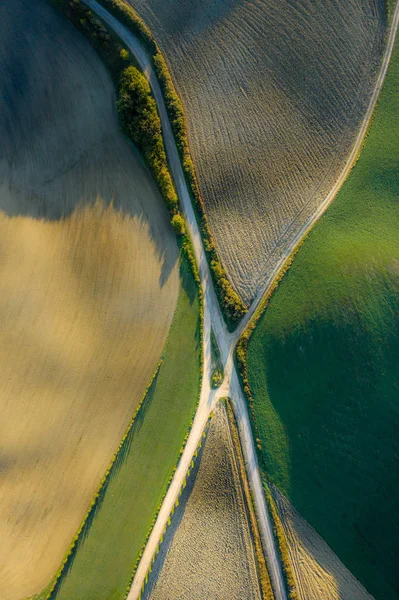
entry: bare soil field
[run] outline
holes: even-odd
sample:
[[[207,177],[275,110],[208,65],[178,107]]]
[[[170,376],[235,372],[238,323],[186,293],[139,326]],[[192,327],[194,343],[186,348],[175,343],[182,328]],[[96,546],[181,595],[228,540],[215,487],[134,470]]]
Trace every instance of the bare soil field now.
[[[43,0],[14,0],[0,5],[0,437],[0,600],[19,600],[42,590],[55,573],[90,504],[94,494],[156,366],[166,340],[175,309],[179,287],[178,250],[165,208],[154,182],[134,149],[119,132],[112,82],[93,50],[79,33]]]
[[[373,598],[343,564],[327,544],[307,522],[295,510],[290,503],[277,489],[273,487],[273,494],[277,504],[287,540],[289,553],[297,585],[299,600],[369,600]]]
[[[386,20],[384,0],[218,0],[128,0],[152,30],[167,60],[186,111],[190,146],[212,230],[220,256],[234,286],[246,302],[253,298],[261,282],[270,274],[289,245],[329,192],[343,167],[368,104],[382,52],[382,43]]]
[[[249,523],[245,498],[243,494],[237,461],[230,432],[226,408],[220,403],[215,410],[199,462],[199,466],[188,482],[168,529],[145,590],[143,598],[154,600],[225,600],[262,599],[258,577],[255,553]]]

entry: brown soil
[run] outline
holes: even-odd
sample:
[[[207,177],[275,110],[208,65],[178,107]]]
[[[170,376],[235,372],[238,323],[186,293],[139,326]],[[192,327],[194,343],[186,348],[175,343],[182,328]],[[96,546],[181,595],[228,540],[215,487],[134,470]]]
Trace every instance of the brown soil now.
[[[220,256],[233,283],[244,300],[252,299],[259,286],[271,273],[292,242],[327,195],[342,170],[371,96],[382,52],[385,0],[208,0],[129,0],[148,24],[164,52],[185,107],[190,145],[208,215]]]
[[[172,520],[154,566],[144,597],[153,600],[239,600],[262,599],[257,572],[255,553],[239,471],[225,407],[219,404],[212,420],[203,452],[199,459],[198,471],[191,477]]]
[[[148,172],[135,150],[118,131],[112,82],[96,55],[79,33],[43,0],[15,0],[0,5],[0,428],[0,600],[17,600],[40,591],[53,577],[85,513],[159,359],[173,316],[179,290],[177,248],[162,200]]]

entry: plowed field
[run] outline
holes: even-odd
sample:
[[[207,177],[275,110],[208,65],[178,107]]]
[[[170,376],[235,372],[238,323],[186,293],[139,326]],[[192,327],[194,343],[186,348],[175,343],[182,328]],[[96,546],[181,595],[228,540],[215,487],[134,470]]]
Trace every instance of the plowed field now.
[[[41,590],[55,573],[85,513],[161,355],[175,309],[179,285],[177,247],[162,200],[146,168],[132,146],[119,134],[112,82],[92,49],[74,28],[42,0],[16,0],[0,4],[0,498],[0,600],[18,600]]]
[[[290,559],[293,568],[299,600],[372,600],[372,597],[348,570],[324,541],[317,533],[295,510],[286,498],[275,489],[275,497],[287,540]]]
[[[148,24],[163,50],[185,107],[189,131],[189,140],[205,204],[220,256],[234,285],[244,300],[251,300],[260,284],[271,272],[292,241],[326,196],[344,165],[369,100],[382,50],[386,3],[382,0],[221,0],[129,0]]]
[[[256,560],[239,472],[231,437],[226,409],[219,404],[212,420],[198,470],[189,482],[160,551],[144,597],[153,600],[198,600],[207,599],[260,600],[261,596],[257,573]]]

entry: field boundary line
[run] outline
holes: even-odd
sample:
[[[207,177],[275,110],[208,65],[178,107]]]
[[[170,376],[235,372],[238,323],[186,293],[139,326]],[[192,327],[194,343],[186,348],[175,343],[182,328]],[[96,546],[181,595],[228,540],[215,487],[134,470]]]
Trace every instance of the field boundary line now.
[[[148,393],[155,379],[158,374],[163,362],[162,357],[157,364],[154,372],[138,405],[120,442],[117,449],[112,458],[106,471],[101,480],[96,492],[86,513],[64,557],[58,570],[47,588],[47,591],[42,592],[28,599],[29,600],[50,600],[54,593],[57,589],[69,560],[70,560],[79,543],[86,524],[91,514],[95,509],[101,494],[111,474],[111,472],[126,441],[136,421],[138,414],[144,403]]]
[[[271,297],[282,279],[290,267],[307,236],[319,219],[333,202],[355,166],[363,148],[367,141],[367,137],[377,110],[380,96],[393,52],[399,25],[399,2],[397,0],[390,25],[387,43],[382,62],[369,106],[348,160],[341,175],[321,206],[308,223],[298,235],[292,244],[291,249],[282,259],[257,296],[250,309],[232,335],[237,337],[235,354],[238,365],[238,370],[243,388],[252,417],[251,424],[253,435],[257,436],[257,426],[253,410],[253,397],[249,382],[247,364],[247,352],[249,340],[257,324],[267,308]],[[290,599],[297,600],[296,581],[292,571],[287,549],[285,536],[272,495],[262,473],[263,485],[267,503],[274,522],[275,532],[276,537]]]
[[[96,0],[83,0],[84,4],[93,10],[102,20],[106,22],[123,41],[133,55],[149,81],[161,120],[169,164],[189,231],[199,271],[204,300],[204,325],[203,329],[204,371],[199,405],[189,437],[184,451],[137,570],[128,599],[138,598],[142,585],[164,525],[169,515],[211,410],[217,399],[231,394],[247,463],[250,467],[248,476],[253,492],[260,533],[276,600],[287,600],[284,580],[272,529],[272,525],[263,491],[246,402],[241,389],[233,358],[234,338],[228,331],[220,309],[201,235],[178,149],[171,125],[162,90],[150,56],[139,37],[109,12]],[[213,328],[220,350],[225,376],[223,383],[217,390],[211,390],[211,348],[210,331]],[[111,0],[101,0],[105,3]],[[116,0],[112,0],[114,7]]]
[[[248,311],[233,333],[237,340],[243,333],[269,293],[274,290],[276,279],[281,279],[280,271],[284,269],[283,276],[287,268],[287,262],[292,261],[301,244],[311,230],[332,203],[355,166],[367,137],[368,131],[373,119],[392,54],[399,24],[399,2],[397,0],[389,30],[387,42],[379,72],[369,104],[355,141],[344,168],[333,187],[323,202],[314,213],[311,218],[300,230],[264,284],[258,291]]]
[[[186,486],[188,480],[192,475],[195,468],[199,466],[197,459],[203,444],[206,442],[208,432],[213,416],[213,411],[209,415],[201,437],[198,443],[196,451],[194,452],[190,466],[187,471],[179,492],[168,518],[153,555],[148,569],[143,582],[141,590],[138,596],[138,600],[140,600],[145,592],[146,586],[147,584],[154,565],[162,545],[166,533],[169,527],[172,523],[172,520],[175,510],[179,505],[179,501]],[[132,580],[127,588],[126,594],[123,600],[129,600],[129,596],[131,588],[132,582]]]

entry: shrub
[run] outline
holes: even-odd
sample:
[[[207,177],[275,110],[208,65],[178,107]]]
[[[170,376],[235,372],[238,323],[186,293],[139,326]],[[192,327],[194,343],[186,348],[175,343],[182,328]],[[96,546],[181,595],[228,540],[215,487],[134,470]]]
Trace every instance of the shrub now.
[[[171,223],[176,234],[176,235],[181,236],[185,234],[185,222],[183,218],[179,212],[178,214],[174,215],[171,221]]]
[[[129,58],[129,52],[124,48],[123,47],[120,51],[120,56],[122,59],[123,60],[128,60]]]
[[[100,0],[101,4],[119,20],[139,37],[152,57],[155,70],[162,89],[169,118],[182,161],[183,168],[186,180],[190,188],[206,253],[209,261],[217,295],[229,326],[233,326],[241,319],[248,309],[232,286],[220,262],[207,220],[204,204],[200,193],[188,144],[184,112],[181,101],[176,91],[166,63],[149,29],[133,9],[121,0]],[[177,211],[177,197],[174,191],[172,182],[165,182],[160,174],[161,160],[156,166],[151,162],[155,156],[149,158],[142,149],[153,171],[162,193],[166,199],[169,211],[174,215]]]
[[[152,96],[150,87],[144,75],[135,66],[128,66],[121,74],[117,106],[123,129],[142,152],[153,173],[170,212],[172,216],[177,214],[178,199],[167,165],[166,155],[162,135],[161,124],[155,101]]]
[[[223,381],[223,372],[219,369],[221,368],[216,368],[212,375],[211,382],[211,387],[214,389],[219,388]]]

